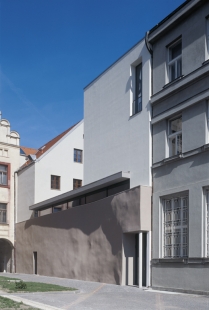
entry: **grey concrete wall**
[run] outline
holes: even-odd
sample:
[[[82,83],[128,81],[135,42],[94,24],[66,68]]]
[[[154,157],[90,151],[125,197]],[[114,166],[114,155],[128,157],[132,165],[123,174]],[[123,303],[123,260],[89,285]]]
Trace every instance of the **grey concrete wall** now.
[[[200,67],[205,60],[205,41],[206,25],[206,21],[205,17],[209,14],[209,4],[206,0],[204,5],[196,10],[191,14],[176,25],[169,31],[159,39],[153,44],[153,49],[155,57],[153,59],[153,93],[161,91],[163,86],[167,83],[166,76],[166,69],[165,62],[167,59],[167,46],[176,39],[182,35],[182,74],[186,75]]]
[[[118,284],[121,284],[122,270],[122,236],[123,232],[127,232],[140,231],[140,187],[135,188],[101,200],[81,206],[69,209],[55,214],[51,214],[16,224],[16,256],[17,272],[22,273],[33,273],[33,252],[37,251],[38,270],[38,274],[43,275],[63,277]],[[146,203],[151,197],[144,199]],[[144,225],[149,226],[145,222]]]

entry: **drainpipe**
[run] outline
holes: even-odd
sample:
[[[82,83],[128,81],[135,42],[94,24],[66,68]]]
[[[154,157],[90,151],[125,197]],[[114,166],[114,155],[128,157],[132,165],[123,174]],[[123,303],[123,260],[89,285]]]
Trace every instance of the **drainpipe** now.
[[[153,94],[153,51],[152,46],[149,41],[149,31],[147,31],[145,35],[145,42],[147,49],[151,56],[151,97]],[[152,260],[152,256],[153,238],[153,233],[152,235],[153,227],[153,174],[151,171],[152,184],[152,188],[151,205],[151,258]],[[153,161],[153,138],[152,140],[153,134],[153,128],[151,124],[151,153],[152,151],[151,158],[151,165]],[[152,286],[152,269],[150,265],[150,286]],[[151,109],[151,120],[153,116],[152,111],[152,106]]]
[[[18,172],[19,171],[15,171],[14,174],[14,271],[16,274],[16,203],[17,191],[16,180],[16,176]]]

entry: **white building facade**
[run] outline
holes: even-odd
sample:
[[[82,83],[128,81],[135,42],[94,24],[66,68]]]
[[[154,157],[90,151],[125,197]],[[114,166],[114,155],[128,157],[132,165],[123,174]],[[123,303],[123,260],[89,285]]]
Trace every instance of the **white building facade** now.
[[[18,181],[17,222],[21,222],[29,219],[34,216],[39,216],[59,211],[65,208],[65,206],[59,206],[59,208],[53,209],[53,208],[35,214],[29,210],[29,206],[39,202],[56,196],[81,186],[83,181],[83,160],[84,156],[83,149],[83,120],[77,124],[47,143],[39,149],[35,155],[29,155],[29,159],[27,163],[20,168],[18,172]]]
[[[128,228],[122,232],[122,241],[123,245],[122,254],[122,277],[121,284],[148,286],[150,285],[150,260],[151,210],[151,136],[150,121],[151,117],[150,106],[151,82],[151,64],[150,55],[143,39],[87,86],[84,90],[84,117],[85,121],[84,132],[84,147],[85,151],[84,172],[84,181],[85,185],[108,177],[121,171],[130,175],[128,190],[140,187],[140,201],[139,205],[140,213],[139,225],[136,227],[133,222]],[[125,218],[126,210],[123,217]]]

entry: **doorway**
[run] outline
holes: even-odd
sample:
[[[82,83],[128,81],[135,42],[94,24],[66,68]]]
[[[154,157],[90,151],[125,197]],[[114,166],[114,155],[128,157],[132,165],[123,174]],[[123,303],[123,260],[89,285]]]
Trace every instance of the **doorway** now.
[[[36,274],[37,276],[37,252],[33,252],[33,274]]]

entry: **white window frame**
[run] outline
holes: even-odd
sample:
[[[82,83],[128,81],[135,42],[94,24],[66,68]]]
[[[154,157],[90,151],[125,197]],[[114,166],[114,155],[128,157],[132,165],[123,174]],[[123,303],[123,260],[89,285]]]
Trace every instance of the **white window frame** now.
[[[204,237],[204,257],[209,257],[209,187],[205,187],[203,192],[204,196],[203,194],[204,213],[203,212],[204,220],[204,232],[205,230]]]
[[[7,224],[7,204],[6,203],[2,203],[0,204],[5,206],[5,209],[1,208],[0,208],[0,224]],[[1,219],[2,219],[5,218],[5,221],[2,221]]]
[[[180,59],[181,61],[181,73],[180,77],[182,74],[182,52],[181,50],[181,54],[175,58],[171,60],[170,59],[170,50],[180,43],[181,41],[182,43],[182,38],[179,39],[175,41],[175,42],[168,46],[167,61],[167,77],[168,83],[173,81],[179,77],[178,75],[177,77],[178,67],[178,63]],[[175,65],[175,77],[173,80],[171,76],[171,71],[170,69],[173,64]]]
[[[187,195],[183,196],[162,199],[162,258],[179,258],[188,257],[188,235],[189,223],[188,219],[189,215],[189,200]],[[167,215],[167,221],[165,221],[166,215],[166,204],[169,200],[171,206],[170,213],[170,222],[168,219],[168,212]],[[175,238],[179,238],[177,232],[175,234],[175,228],[180,230],[180,243],[175,242]],[[176,212],[179,210],[175,208],[175,202],[177,199],[180,203],[180,207],[179,209],[180,213]],[[171,229],[170,233],[165,232],[167,224],[170,224]],[[165,245],[165,239],[169,237],[170,234],[170,244]],[[179,220],[174,217],[178,215],[180,215]],[[165,253],[170,250],[170,255]],[[186,207],[184,204],[186,201]],[[177,251],[179,254],[177,255]],[[176,249],[176,254],[175,252]]]
[[[207,16],[206,19],[206,60],[208,60],[209,58],[209,16]]]
[[[170,123],[176,119],[181,118],[182,120],[182,115],[179,115],[175,117],[168,120],[168,143],[167,141],[168,147],[168,152],[167,157],[171,157],[182,153],[183,152],[178,152],[178,137],[180,137],[181,135],[181,140],[182,142],[182,130],[174,133],[170,133]],[[174,139],[175,139],[175,154],[171,154],[172,147],[171,146],[171,142],[172,144],[171,140]],[[183,142],[181,145],[181,149],[183,144]]]

